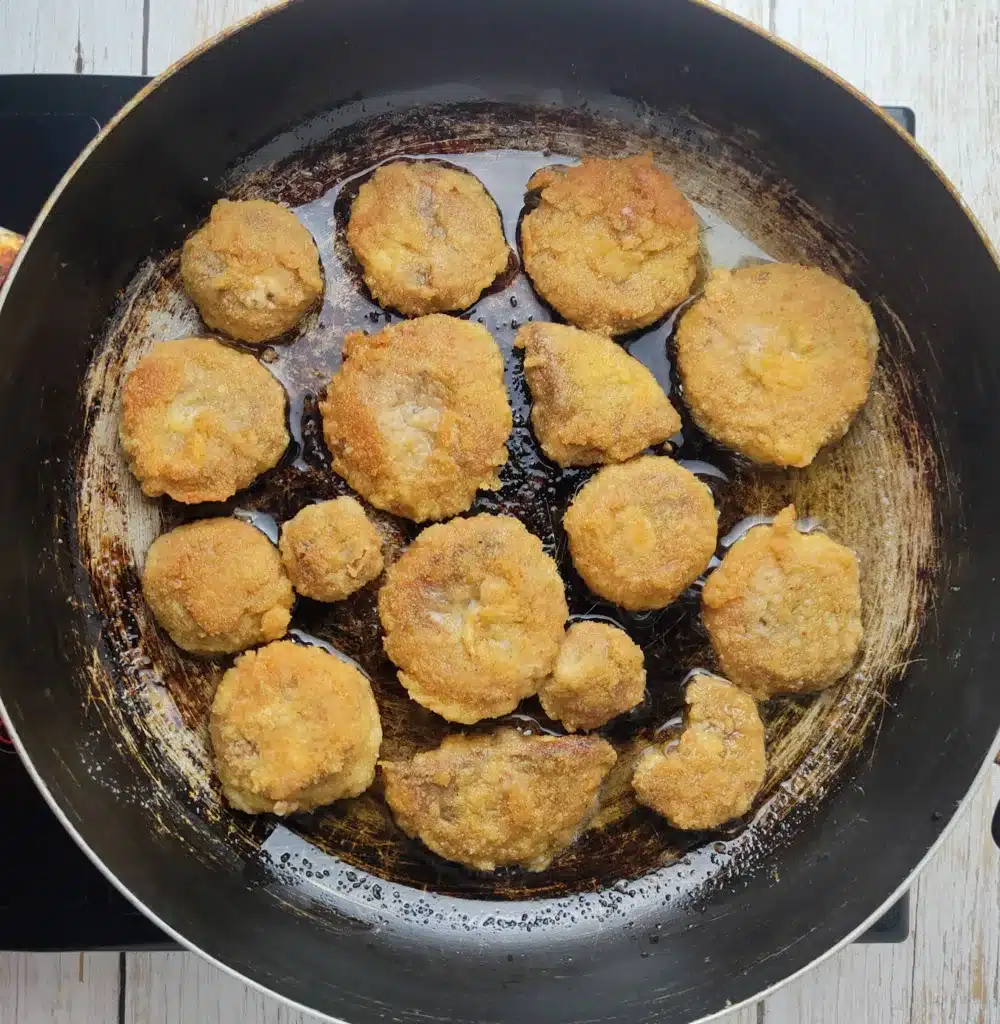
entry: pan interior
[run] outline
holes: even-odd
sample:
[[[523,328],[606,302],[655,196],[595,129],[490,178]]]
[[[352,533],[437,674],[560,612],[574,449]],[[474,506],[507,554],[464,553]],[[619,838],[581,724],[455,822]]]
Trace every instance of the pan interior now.
[[[465,899],[518,900],[596,892],[652,874],[678,892],[692,891],[716,873],[746,871],[795,828],[793,810],[821,801],[877,727],[916,639],[936,569],[933,430],[904,366],[905,330],[879,296],[866,290],[862,263],[830,224],[693,122],[653,134],[615,120],[538,108],[481,103],[361,116],[304,147],[298,135],[277,141],[235,171],[222,190],[233,198],[267,197],[292,205],[319,243],[326,280],[325,302],[291,341],[264,350],[261,358],[288,389],[293,446],[281,464],[227,504],[195,507],[145,499],[126,468],[117,440],[120,393],[125,375],[156,341],[206,332],[180,286],[177,251],[152,259],[139,269],[98,346],[85,384],[89,418],[76,502],[81,588],[102,617],[102,640],[90,659],[91,699],[104,724],[133,755],[145,796],[163,807],[157,819],[166,830],[181,805],[254,871],[291,875],[311,893],[355,878],[380,901],[379,880]],[[508,512],[523,520],[561,565],[572,615],[610,618],[621,624],[644,649],[648,674],[647,703],[604,730],[620,751],[620,764],[605,787],[598,823],[544,872],[507,871],[482,876],[450,866],[401,834],[375,788],[363,797],[284,822],[235,814],[223,804],[212,772],[205,720],[214,689],[231,660],[201,661],[181,654],[155,626],[137,585],[145,551],[156,534],[185,520],[233,512],[271,529],[311,501],[348,492],[330,470],[315,403],[338,364],[345,330],[377,330],[396,319],[370,301],[342,235],[349,201],[367,172],[391,156],[438,159],[472,169],[497,201],[513,251],[528,178],[538,166],[590,156],[648,151],[671,173],[702,216],[704,264],[731,266],[769,258],[814,263],[848,281],[872,304],[884,343],[870,400],[845,438],[802,472],[762,471],[713,444],[686,419],[677,456],[710,483],[720,509],[720,537],[754,516],[770,516],[790,501],[860,555],[865,633],[860,660],[850,678],[815,698],[771,700],[766,706],[769,773],[754,815],[723,834],[681,834],[631,802],[627,780],[631,755],[681,709],[682,683],[691,669],[715,664],[698,616],[698,585],[661,613],[630,614],[594,598],[571,569],[560,521],[570,498],[592,470],[559,470],[541,455],[528,424],[529,398],[512,341],[518,327],[531,319],[551,319],[513,257],[507,273],[465,316],[484,321],[503,351],[515,425],[501,491],[481,494],[471,512]],[[300,599],[292,626],[354,657],[373,681],[385,731],[382,757],[398,757],[437,745],[449,726],[407,698],[381,648],[373,586],[344,602],[328,606]],[[670,360],[671,318],[623,341],[660,378],[681,410]],[[413,523],[375,513],[395,555],[416,535]],[[533,701],[512,718],[521,729],[553,728]]]

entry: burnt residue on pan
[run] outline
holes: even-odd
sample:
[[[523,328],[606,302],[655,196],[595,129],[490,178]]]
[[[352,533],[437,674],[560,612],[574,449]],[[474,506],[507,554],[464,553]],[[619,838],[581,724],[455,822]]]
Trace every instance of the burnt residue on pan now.
[[[317,900],[333,875],[383,901],[382,888],[409,886],[478,899],[568,898],[636,879],[678,895],[698,889],[710,876],[749,870],[797,817],[791,811],[817,803],[834,785],[862,744],[876,733],[917,636],[937,572],[934,495],[939,479],[933,432],[905,366],[906,330],[865,286],[863,261],[785,186],[697,126],[658,138],[583,114],[482,104],[370,117],[274,164],[243,166],[226,186],[233,198],[264,197],[289,204],[317,238],[326,277],[326,299],[293,336],[260,351],[261,358],[288,390],[292,445],[282,463],[228,503],[195,507],[145,499],[125,466],[116,438],[121,384],[137,360],[157,340],[207,332],[180,287],[176,252],[144,266],[135,277],[95,354],[86,385],[87,438],[79,469],[76,500],[81,586],[102,620],[101,640],[91,655],[91,700],[103,723],[134,758],[153,817],[167,830],[180,812],[197,816],[223,853],[255,872],[314,888]],[[509,871],[479,876],[439,860],[399,833],[376,787],[358,799],[282,823],[235,814],[222,804],[212,773],[205,718],[216,684],[232,659],[199,660],[180,653],[157,628],[142,599],[139,580],[145,550],[157,532],[193,518],[227,513],[282,523],[309,502],[348,492],[345,483],[330,472],[316,404],[339,359],[346,330],[377,330],[399,318],[373,305],[342,237],[351,197],[375,165],[396,155],[443,160],[476,173],[499,205],[509,244],[514,245],[528,178],[540,166],[590,154],[617,155],[649,149],[670,170],[703,217],[705,266],[779,258],[818,264],[851,282],[871,301],[883,336],[883,351],[871,398],[846,437],[805,471],[763,471],[715,445],[696,430],[680,404],[669,355],[674,316],[623,341],[672,392],[685,421],[674,452],[711,485],[720,509],[720,537],[751,516],[771,516],[790,501],[859,554],[862,569],[865,639],[857,668],[846,681],[813,699],[775,699],[765,705],[770,769],[754,818],[723,833],[684,835],[633,804],[628,784],[630,762],[659,728],[682,710],[682,682],[693,667],[712,668],[713,658],[698,616],[699,585],[663,611],[633,615],[593,597],[570,566],[561,525],[563,510],[592,470],[561,470],[543,457],[528,426],[529,397],[512,341],[519,325],[551,316],[513,260],[503,278],[464,316],[485,323],[503,351],[515,426],[500,492],[481,494],[472,510],[513,513],[538,534],[563,571],[572,615],[614,619],[643,647],[649,674],[645,704],[604,730],[621,752],[593,826],[544,873]],[[395,758],[436,745],[451,727],[407,698],[381,648],[375,582],[345,602],[328,606],[300,598],[292,625],[354,658],[372,680],[384,722],[383,756]],[[371,509],[392,560],[418,530],[413,524]],[[523,729],[557,729],[530,700],[509,721]]]

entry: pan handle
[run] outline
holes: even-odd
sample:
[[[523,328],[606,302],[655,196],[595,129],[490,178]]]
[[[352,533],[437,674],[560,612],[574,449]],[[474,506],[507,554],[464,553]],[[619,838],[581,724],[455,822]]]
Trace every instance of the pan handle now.
[[[0,286],[2,286],[24,241],[23,237],[0,226]]]
[[[1000,848],[1000,804],[998,804],[992,819],[991,830],[993,841]],[[1000,765],[1000,755],[998,753],[995,764]]]

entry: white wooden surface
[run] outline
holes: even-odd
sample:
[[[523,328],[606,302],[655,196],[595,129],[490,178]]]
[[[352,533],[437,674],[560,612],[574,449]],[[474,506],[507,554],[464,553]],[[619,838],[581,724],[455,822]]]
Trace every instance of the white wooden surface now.
[[[905,102],[917,111],[919,137],[957,186],[994,241],[1000,243],[1000,169],[996,146],[1000,133],[1000,0],[728,0],[727,7],[805,50],[881,102]],[[990,816],[1000,797],[1000,769],[991,770],[955,830],[922,875],[911,897],[911,938],[900,946],[850,947],[756,1006],[724,1017],[724,1024],[988,1024],[1000,1021],[1000,859],[989,837]],[[308,1024],[312,1020],[248,989],[189,954],[127,954],[122,964],[117,954],[0,954],[0,1022],[15,1024],[233,1024]],[[0,0],[0,72],[155,73],[211,34],[266,5],[258,0]]]

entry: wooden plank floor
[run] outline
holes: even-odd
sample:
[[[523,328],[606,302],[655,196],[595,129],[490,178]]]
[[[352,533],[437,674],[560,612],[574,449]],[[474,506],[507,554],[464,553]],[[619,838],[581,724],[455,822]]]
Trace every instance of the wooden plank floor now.
[[[838,0],[729,0],[727,7],[813,55],[880,102],[903,102],[917,110],[919,138],[957,186],[993,240],[1000,243],[1000,178],[996,142],[1000,135],[1000,0],[870,0],[853,4]],[[751,1008],[724,1016],[723,1024],[982,1024],[1000,1021],[1000,858],[989,837],[989,819],[1000,797],[1000,771],[991,770],[953,832],[921,876],[912,895],[910,939],[899,946],[850,947]],[[311,1019],[250,990],[187,953],[162,954],[0,954],[0,1023],[5,1024],[125,1024],[307,1024]],[[0,72],[156,73],[210,34],[266,5],[256,0],[0,0]]]

